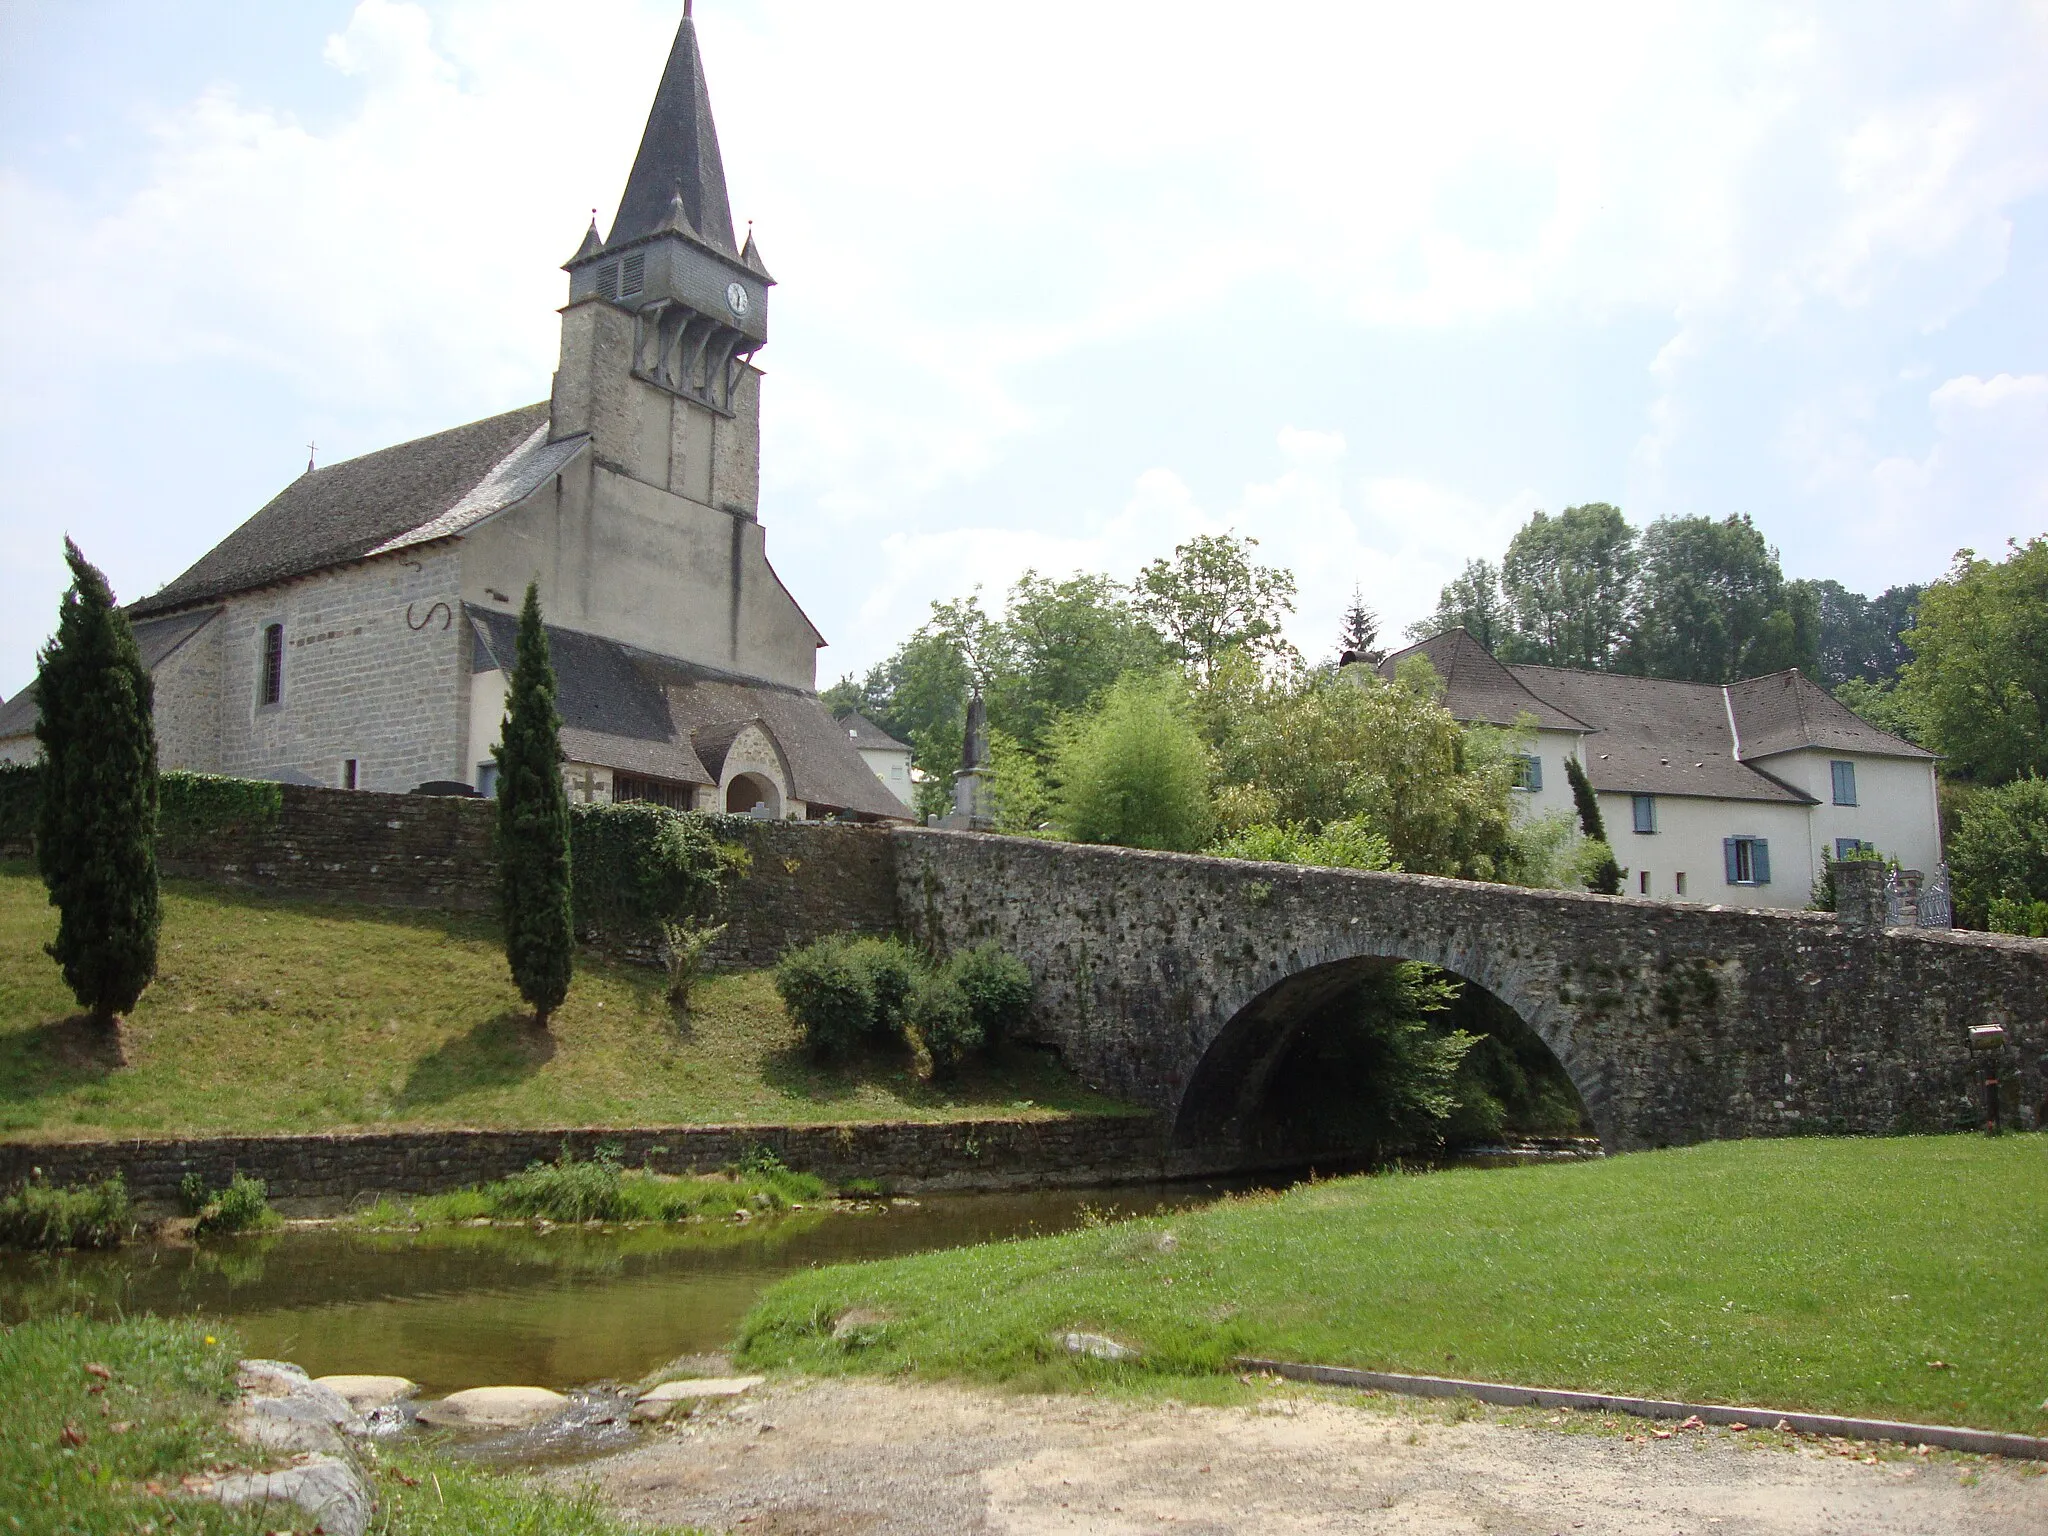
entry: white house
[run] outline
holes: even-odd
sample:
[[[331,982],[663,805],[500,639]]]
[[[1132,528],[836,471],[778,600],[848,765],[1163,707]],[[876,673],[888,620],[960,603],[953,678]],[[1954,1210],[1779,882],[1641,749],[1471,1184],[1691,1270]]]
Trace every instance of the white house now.
[[[1576,756],[1594,790],[1617,860],[1629,870],[1628,891],[1646,897],[1795,909],[1806,905],[1823,862],[1860,845],[1930,874],[1943,858],[1933,754],[1872,726],[1794,670],[1720,686],[1500,662],[1464,629],[1453,629],[1388,657],[1379,669],[1390,678],[1403,658],[1425,655],[1444,683],[1446,706],[1462,721],[1531,729],[1523,802],[1531,813],[1575,810],[1563,760]]]
[[[160,757],[165,766],[352,788],[490,787],[521,594],[535,580],[549,625],[571,792],[581,800],[637,799],[771,815],[905,819],[906,807],[882,785],[813,693],[819,634],[770,566],[758,513],[760,374],[752,359],[766,342],[770,277],[751,233],[737,242],[694,24],[685,13],[609,236],[592,224],[570,262],[559,361],[548,400],[304,474],[167,587],[128,609],[155,688]],[[35,756],[33,690],[0,706],[0,759]]]
[[[895,739],[857,711],[849,711],[836,721],[846,732],[849,740],[885,787],[908,808],[915,804],[912,771],[913,748]]]

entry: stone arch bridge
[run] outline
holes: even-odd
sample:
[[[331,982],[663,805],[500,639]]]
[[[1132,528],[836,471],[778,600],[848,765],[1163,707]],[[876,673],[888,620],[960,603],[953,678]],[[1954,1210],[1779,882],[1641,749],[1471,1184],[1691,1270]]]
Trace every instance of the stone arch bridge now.
[[[1983,1066],[1967,1049],[1968,1025],[1999,1022],[2010,1034],[2001,1072],[2031,1104],[2045,1092],[2037,1060],[2048,1047],[2048,943],[1958,932],[1848,928],[1829,915],[1661,903],[1423,877],[1297,867],[959,833],[907,829],[892,834],[898,913],[912,935],[945,950],[994,939],[1025,959],[1038,982],[1036,1033],[1094,1085],[1159,1110],[1184,1148],[1228,1140],[1291,1024],[1368,968],[1399,960],[1426,961],[1479,985],[1515,1011],[1553,1051],[1577,1087],[1604,1146],[1619,1150],[1746,1136],[1953,1130],[1981,1113]]]

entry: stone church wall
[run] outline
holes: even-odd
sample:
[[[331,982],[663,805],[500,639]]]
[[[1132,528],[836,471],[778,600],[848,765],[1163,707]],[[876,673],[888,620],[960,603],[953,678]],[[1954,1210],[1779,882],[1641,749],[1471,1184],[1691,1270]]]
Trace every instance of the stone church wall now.
[[[473,768],[463,760],[468,685],[467,634],[461,619],[459,558],[451,544],[398,554],[230,600],[216,625],[220,629],[221,773],[262,779],[289,768],[323,784],[340,785],[344,759],[358,760],[358,788],[404,792],[425,781],[464,778]],[[286,641],[282,701],[273,707],[259,704],[264,627],[282,622]]]
[[[220,772],[222,697],[222,615],[201,629],[158,666],[152,676],[155,697],[154,720],[161,768],[213,773]]]

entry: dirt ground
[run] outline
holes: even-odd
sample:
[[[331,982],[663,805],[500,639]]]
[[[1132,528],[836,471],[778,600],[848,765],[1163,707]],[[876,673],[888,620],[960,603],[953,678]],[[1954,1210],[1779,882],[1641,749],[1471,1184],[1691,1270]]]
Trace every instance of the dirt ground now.
[[[1242,1407],[1196,1407],[1068,1396],[1014,1396],[978,1389],[851,1379],[771,1384],[752,1398],[664,1430],[649,1445],[556,1475],[565,1484],[594,1481],[618,1513],[652,1525],[691,1524],[753,1536],[810,1536],[1086,1533],[1463,1533],[1763,1536],[1815,1533],[1869,1536],[2039,1536],[2048,1531],[2048,1478],[2026,1464],[1891,1452],[1871,1465],[1871,1447],[1706,1429],[1655,1438],[1646,1422],[1479,1411],[1463,1419],[1444,1406],[1275,1386],[1269,1399]]]

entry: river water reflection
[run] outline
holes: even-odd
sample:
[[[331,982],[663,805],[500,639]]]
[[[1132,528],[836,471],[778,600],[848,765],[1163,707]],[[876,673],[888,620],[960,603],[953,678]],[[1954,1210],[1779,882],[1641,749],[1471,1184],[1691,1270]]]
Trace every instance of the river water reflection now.
[[[887,1257],[1071,1229],[1093,1211],[1135,1215],[1207,1204],[1225,1191],[1222,1185],[1190,1183],[1076,1191],[942,1196],[860,1210],[813,1209],[754,1224],[615,1229],[442,1228],[418,1233],[300,1230],[194,1246],[139,1245],[117,1253],[0,1258],[0,1317],[8,1321],[69,1308],[215,1317],[231,1322],[255,1355],[295,1361],[312,1373],[396,1373],[419,1381],[428,1396],[478,1385],[520,1382],[563,1390],[605,1380],[627,1381],[678,1355],[724,1350],[756,1296],[786,1273],[817,1265]]]

